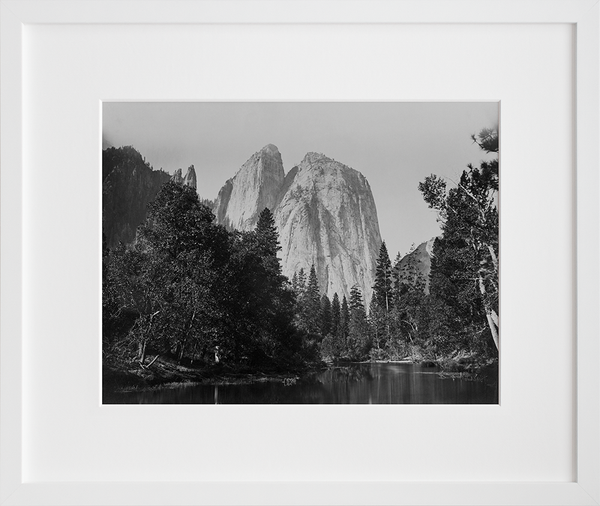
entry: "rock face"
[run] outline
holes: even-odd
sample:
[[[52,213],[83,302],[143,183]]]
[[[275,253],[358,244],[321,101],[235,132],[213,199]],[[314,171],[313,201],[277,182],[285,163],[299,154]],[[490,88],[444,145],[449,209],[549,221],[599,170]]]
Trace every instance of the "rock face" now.
[[[269,144],[248,159],[233,178],[227,181],[219,192],[215,206],[217,221],[229,228],[241,230],[252,230],[257,223],[259,214],[264,208],[275,209],[280,188],[284,179],[284,171],[281,155],[276,146]]]
[[[249,159],[238,172],[220,191],[216,206],[217,221],[227,226],[241,230],[250,230],[254,228],[259,213],[267,206],[273,212],[282,248],[281,254],[283,273],[290,278],[302,267],[307,274],[314,263],[321,290],[331,298],[335,292],[348,298],[351,287],[356,284],[360,287],[367,305],[370,300],[374,281],[374,268],[381,241],[376,208],[368,181],[361,173],[321,154],[310,152],[285,177],[280,154],[275,146],[268,145]]]
[[[195,170],[194,165],[190,165],[192,166],[189,166],[186,174],[184,178],[183,179],[183,184],[187,185],[196,190],[197,188],[197,178]]]
[[[184,180],[182,173],[182,169],[180,168],[176,170],[171,178],[173,181],[179,184],[183,184]]]
[[[182,169],[180,168],[176,170],[171,178],[175,182],[187,185],[193,188],[193,189],[197,189],[197,178],[195,170],[194,165],[192,165],[188,168],[185,176],[182,175]]]
[[[425,282],[425,293],[429,294],[429,275],[431,268],[431,260],[435,238],[433,238],[421,244],[410,253],[406,255],[400,260],[399,265],[395,267],[399,281],[409,284],[413,284],[417,280],[417,276],[421,276]]]
[[[102,165],[103,179],[103,192],[102,205],[103,229],[108,247],[115,247],[119,242],[130,243],[135,239],[137,227],[145,221],[148,203],[153,201],[163,184],[167,182],[171,177],[167,172],[153,170],[144,160],[140,153],[130,146],[118,148],[111,147],[103,151]]]

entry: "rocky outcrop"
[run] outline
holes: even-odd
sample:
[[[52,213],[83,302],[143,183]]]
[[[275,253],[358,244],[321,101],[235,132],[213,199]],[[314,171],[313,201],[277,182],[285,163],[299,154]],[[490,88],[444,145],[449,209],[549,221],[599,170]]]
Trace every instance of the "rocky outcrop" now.
[[[180,168],[176,170],[171,178],[175,182],[187,185],[193,188],[193,189],[197,189],[197,178],[194,166],[195,165],[191,165],[187,170],[186,174],[187,175],[183,176],[182,169]]]
[[[404,256],[394,267],[394,275],[398,282],[413,285],[419,281],[424,283],[424,287],[425,293],[429,294],[429,275],[431,268],[431,259],[433,255],[433,248],[435,237],[421,244],[411,252]]]
[[[111,147],[103,151],[102,158],[103,186],[102,209],[103,229],[108,247],[115,247],[119,242],[128,243],[132,242],[135,238],[137,227],[145,221],[148,203],[154,200],[159,190],[171,177],[168,173],[154,170],[132,146],[118,148]]]
[[[180,168],[176,170],[175,171],[171,178],[171,180],[179,184],[183,184],[184,180],[182,173],[182,169]]]
[[[189,166],[186,174],[183,179],[183,184],[187,185],[196,190],[197,188],[197,178],[195,170],[194,165],[190,165],[192,166]]]
[[[275,145],[269,144],[248,159],[233,178],[227,181],[218,194],[215,206],[215,212],[218,222],[231,229],[252,230],[256,224],[260,213],[264,208],[275,209],[280,188],[284,179],[284,172],[281,154]]]
[[[336,291],[340,298],[344,295],[348,298],[351,287],[355,284],[359,286],[368,305],[374,282],[374,268],[381,241],[375,203],[368,181],[361,173],[322,154],[310,152],[285,177],[280,153],[274,145],[268,145],[249,159],[232,179],[227,181],[219,193],[216,205],[217,221],[229,227],[241,230],[252,230],[259,214],[266,206],[273,212],[282,248],[281,254],[283,273],[290,278],[302,268],[308,273],[314,263],[321,291],[331,297]]]

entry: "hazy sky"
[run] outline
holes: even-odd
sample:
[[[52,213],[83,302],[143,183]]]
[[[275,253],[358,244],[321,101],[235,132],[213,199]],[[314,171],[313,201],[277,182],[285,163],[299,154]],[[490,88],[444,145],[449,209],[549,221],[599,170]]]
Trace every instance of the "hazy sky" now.
[[[264,103],[204,103],[113,103],[103,104],[103,139],[114,146],[133,145],[155,169],[162,168],[168,172],[194,164],[198,177],[198,192],[201,197],[214,199],[227,179],[231,178],[251,155],[267,144],[275,144],[281,152],[286,173],[310,151],[320,152],[363,173],[369,181],[376,203],[381,234],[387,245],[392,261],[398,251],[406,254],[413,243],[417,245],[440,233],[435,212],[427,208],[417,187],[431,173],[447,177],[450,187],[468,163],[476,164],[489,157],[472,142],[470,135],[498,124],[498,103],[379,102],[357,103]]]

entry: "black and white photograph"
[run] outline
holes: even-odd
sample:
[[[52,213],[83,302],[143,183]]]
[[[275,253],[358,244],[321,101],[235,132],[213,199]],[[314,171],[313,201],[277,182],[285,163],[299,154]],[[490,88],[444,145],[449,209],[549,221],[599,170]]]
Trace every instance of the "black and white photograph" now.
[[[499,387],[500,314],[499,309],[499,102],[103,102],[102,113],[102,404],[497,404]]]

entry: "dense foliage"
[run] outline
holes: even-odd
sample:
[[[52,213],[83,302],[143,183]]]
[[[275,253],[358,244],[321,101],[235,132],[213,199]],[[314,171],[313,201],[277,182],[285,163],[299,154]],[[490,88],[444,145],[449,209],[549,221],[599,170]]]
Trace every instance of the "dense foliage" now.
[[[251,232],[229,232],[215,222],[215,218],[210,209],[200,203],[195,190],[172,181],[165,184],[149,208],[147,221],[138,230],[136,242],[127,247],[121,245],[111,250],[105,249],[103,257],[103,287],[104,351],[106,360],[120,356],[136,357],[143,365],[149,352],[174,357],[181,362],[195,363],[224,361],[230,364],[246,364],[253,367],[273,365],[284,366],[299,366],[316,355],[307,344],[308,340],[295,324],[295,297],[287,279],[282,274],[277,252],[279,248],[278,238],[271,213],[267,208],[262,213],[255,230]]]
[[[496,360],[499,343],[498,322],[498,161],[496,157],[476,167],[469,165],[451,190],[443,179],[432,174],[418,185],[426,203],[437,211],[442,224],[442,235],[435,240],[428,281],[409,254],[404,260],[398,255],[392,265],[385,242],[381,245],[376,263],[375,284],[367,313],[364,297],[357,285],[350,288],[349,297],[320,293],[315,266],[295,272],[290,282],[282,273],[278,232],[270,209],[263,210],[252,232],[229,231],[216,223],[214,214],[193,188],[169,180],[148,206],[147,220],[137,229],[135,242],[127,246],[120,244],[112,248],[103,240],[103,349],[105,361],[122,360],[147,363],[149,353],[167,357],[182,363],[199,365],[221,363],[258,369],[273,367],[289,370],[322,360],[409,359],[441,362],[468,357],[478,363]],[[498,131],[485,129],[473,140],[489,155],[498,152]],[[107,151],[106,157],[135,156],[134,152]]]

